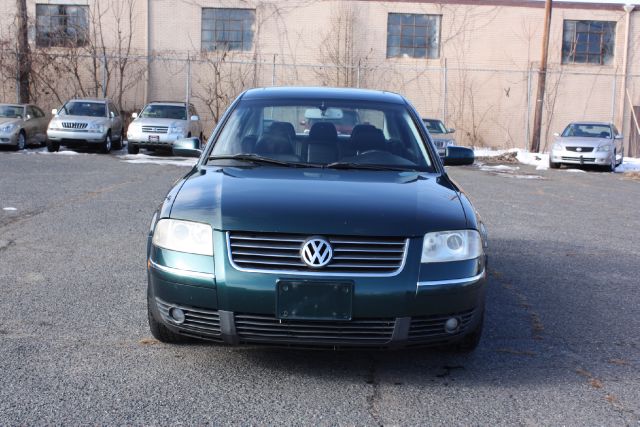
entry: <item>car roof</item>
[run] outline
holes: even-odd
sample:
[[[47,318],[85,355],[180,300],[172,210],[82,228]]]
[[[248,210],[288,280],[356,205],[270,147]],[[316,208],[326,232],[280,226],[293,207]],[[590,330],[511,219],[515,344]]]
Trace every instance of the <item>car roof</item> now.
[[[606,126],[610,126],[613,124],[609,122],[585,121],[579,121],[577,122],[571,122],[570,125],[595,125],[599,126],[601,125]]]
[[[6,106],[21,107],[30,106],[33,104],[29,104],[13,103],[0,103],[0,106]]]
[[[174,101],[153,101],[148,104],[149,105],[153,104],[160,105],[171,105],[186,106],[186,102]],[[194,105],[190,103],[190,107]]]
[[[105,103],[110,102],[110,100],[102,98],[75,98],[67,101],[68,102],[88,102]]]
[[[335,100],[356,101],[367,101],[382,102],[400,104],[406,104],[405,100],[401,95],[391,92],[364,89],[344,88],[316,87],[269,87],[265,88],[260,88],[250,89],[245,92],[242,99],[252,100],[269,99],[278,99],[282,100],[291,99],[315,99],[322,98]]]

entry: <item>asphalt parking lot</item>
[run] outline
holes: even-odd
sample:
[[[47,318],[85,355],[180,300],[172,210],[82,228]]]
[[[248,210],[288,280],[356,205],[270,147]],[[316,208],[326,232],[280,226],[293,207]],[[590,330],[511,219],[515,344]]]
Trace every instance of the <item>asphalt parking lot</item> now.
[[[484,341],[473,355],[463,356],[436,351],[358,352],[306,351],[251,347],[224,347],[201,344],[170,346],[152,340],[146,321],[145,238],[152,213],[174,180],[189,170],[159,157],[87,154],[48,154],[31,151],[27,154],[0,151],[0,425],[51,424],[347,424],[457,425],[461,424],[640,425],[640,182],[615,174],[597,172],[575,173],[570,170],[537,171],[529,166],[450,168],[450,173],[470,195],[490,231],[490,273]]]

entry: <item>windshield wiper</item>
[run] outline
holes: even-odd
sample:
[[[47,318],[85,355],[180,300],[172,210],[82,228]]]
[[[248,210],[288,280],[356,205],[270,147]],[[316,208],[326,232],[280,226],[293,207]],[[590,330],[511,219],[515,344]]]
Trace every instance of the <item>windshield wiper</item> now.
[[[257,155],[251,154],[237,154],[233,155],[218,155],[210,156],[207,160],[233,160],[246,161],[258,164],[269,164],[282,166],[289,167],[311,167],[313,166],[304,163],[283,161]]]
[[[349,162],[333,162],[323,166],[324,168],[341,169],[363,169],[368,170],[391,171],[417,171],[412,168],[403,167],[399,166],[388,166],[382,165],[368,164]]]

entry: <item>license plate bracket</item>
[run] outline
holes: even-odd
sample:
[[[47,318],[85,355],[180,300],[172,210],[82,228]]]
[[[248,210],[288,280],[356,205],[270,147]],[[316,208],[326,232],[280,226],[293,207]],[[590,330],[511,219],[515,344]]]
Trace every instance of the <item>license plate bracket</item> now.
[[[276,317],[282,320],[317,320],[350,321],[352,316],[353,292],[353,283],[348,281],[316,281],[294,280],[278,280],[277,285],[276,310]]]
[[[151,142],[159,142],[159,136],[157,135],[149,135],[148,137],[148,141]]]

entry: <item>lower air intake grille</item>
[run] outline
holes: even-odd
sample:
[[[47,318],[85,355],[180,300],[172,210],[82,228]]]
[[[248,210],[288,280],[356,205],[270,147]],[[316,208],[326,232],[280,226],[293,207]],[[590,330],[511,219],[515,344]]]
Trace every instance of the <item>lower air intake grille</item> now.
[[[446,315],[426,316],[416,317],[412,318],[409,333],[409,341],[427,341],[445,339],[458,335],[466,331],[468,326],[472,319],[474,314],[474,310],[469,310],[464,312]],[[460,323],[457,330],[452,333],[445,332],[445,322],[452,317],[457,317]]]
[[[221,340],[220,321],[218,311],[209,309],[197,308],[167,303],[156,297],[157,307],[164,321],[179,329],[183,333],[187,335],[192,335],[208,339]],[[184,322],[180,324],[174,322],[169,314],[170,309],[175,307],[180,309],[184,312],[185,318]]]
[[[391,339],[396,319],[367,319],[344,322],[317,321],[298,321],[292,320],[282,321],[272,316],[241,314],[235,314],[235,327],[241,342],[257,342],[280,343],[304,345],[342,345],[346,346],[379,345],[388,343]]]

